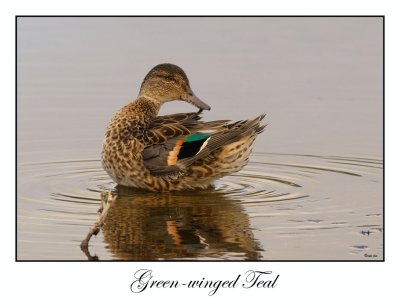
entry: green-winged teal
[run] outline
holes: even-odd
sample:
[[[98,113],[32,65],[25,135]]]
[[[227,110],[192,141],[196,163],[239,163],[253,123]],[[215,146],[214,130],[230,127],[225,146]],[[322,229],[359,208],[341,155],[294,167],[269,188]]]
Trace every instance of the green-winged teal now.
[[[186,190],[209,187],[214,180],[240,170],[247,164],[257,134],[263,131],[264,127],[261,122],[265,115],[263,114],[252,120],[244,120],[231,123],[225,120],[206,122],[200,121],[200,112],[194,113],[181,113],[163,116],[157,116],[161,105],[166,102],[176,100],[182,100],[190,103],[202,110],[210,110],[209,106],[196,97],[190,87],[188,78],[183,70],[176,65],[168,64],[160,64],[153,68],[146,76],[141,86],[138,98],[119,110],[108,125],[103,145],[102,158],[103,167],[114,181],[120,185],[158,191]]]

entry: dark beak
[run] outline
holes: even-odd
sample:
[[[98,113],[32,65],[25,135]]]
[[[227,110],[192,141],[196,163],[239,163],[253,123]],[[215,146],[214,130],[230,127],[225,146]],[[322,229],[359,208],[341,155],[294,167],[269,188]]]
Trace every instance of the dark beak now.
[[[193,92],[192,90],[189,90],[187,94],[187,98],[185,100],[189,103],[193,104],[195,106],[201,110],[199,111],[206,110],[210,110],[211,108],[211,107],[198,98]]]

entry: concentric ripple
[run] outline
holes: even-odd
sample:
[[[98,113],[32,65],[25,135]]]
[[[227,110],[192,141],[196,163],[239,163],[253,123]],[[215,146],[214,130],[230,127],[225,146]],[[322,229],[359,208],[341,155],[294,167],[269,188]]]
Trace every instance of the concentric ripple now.
[[[18,166],[18,259],[51,259],[58,260],[92,258],[80,251],[79,244],[89,228],[98,218],[97,210],[100,204],[100,192],[106,190],[117,196],[117,205],[110,212],[108,220],[102,232],[91,243],[91,250],[102,259],[171,259],[190,258],[203,259],[349,259],[360,258],[367,253],[382,259],[382,160],[378,158],[275,154],[259,154],[252,155],[251,162],[240,172],[216,181],[214,189],[202,191],[165,193],[161,194],[118,188],[103,170],[98,159],[25,163]]]

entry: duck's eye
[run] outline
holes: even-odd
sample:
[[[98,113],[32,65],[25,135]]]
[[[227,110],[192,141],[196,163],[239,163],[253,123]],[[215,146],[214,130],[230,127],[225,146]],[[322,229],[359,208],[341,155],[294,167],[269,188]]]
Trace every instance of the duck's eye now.
[[[164,78],[167,79],[169,81],[175,81],[175,79],[173,77],[167,76]]]

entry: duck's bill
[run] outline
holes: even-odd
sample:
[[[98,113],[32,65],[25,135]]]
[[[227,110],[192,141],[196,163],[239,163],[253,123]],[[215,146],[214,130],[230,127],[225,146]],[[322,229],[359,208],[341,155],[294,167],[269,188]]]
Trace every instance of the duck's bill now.
[[[188,93],[186,101],[192,104],[201,110],[210,110],[211,108],[211,107],[198,98],[193,92],[189,92],[191,93]]]

